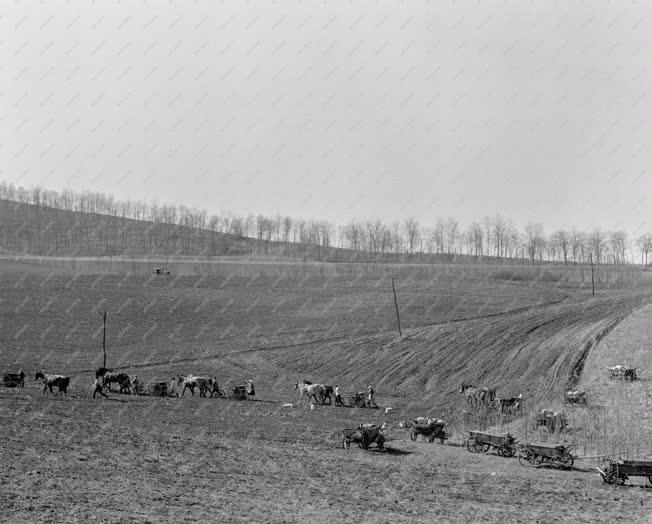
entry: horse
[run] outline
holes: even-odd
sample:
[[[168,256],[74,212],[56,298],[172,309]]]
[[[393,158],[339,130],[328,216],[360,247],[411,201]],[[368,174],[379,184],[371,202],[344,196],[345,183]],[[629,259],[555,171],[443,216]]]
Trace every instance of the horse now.
[[[536,414],[536,427],[543,426],[548,428],[549,432],[553,433],[556,431],[560,432],[568,425],[568,421],[565,412],[558,412],[548,409],[543,409],[540,414]]]
[[[494,401],[496,396],[496,390],[485,387],[478,387],[468,384],[462,383],[459,393],[465,393],[468,404],[473,404],[471,405],[489,403]]]
[[[317,404],[324,400],[323,399],[325,394],[325,387],[320,384],[307,384],[304,382],[296,382],[294,388],[295,389],[299,389],[300,391],[299,402],[302,398],[305,393],[309,402],[312,396]]]
[[[182,396],[183,397],[187,388],[191,391],[192,396],[194,396],[194,391],[197,386],[199,389],[199,397],[206,397],[212,385],[212,379],[206,377],[202,377],[191,375],[185,376],[178,376],[178,383],[183,385]]]
[[[520,403],[522,400],[522,394],[517,397],[505,398],[496,398],[494,401],[498,407],[500,413],[507,413],[512,414],[520,409]]]
[[[67,396],[67,389],[70,382],[70,377],[60,375],[46,374],[42,371],[38,371],[35,376],[35,381],[39,379],[39,378],[43,379],[44,384],[44,388],[42,394],[49,388],[51,394],[54,394],[52,388],[54,386],[58,387],[60,395],[62,393]]]
[[[131,382],[130,377],[126,373],[106,372],[103,376],[102,384],[103,388],[108,386],[110,392],[112,391],[111,387],[111,383],[116,382],[118,383],[120,388],[119,391],[121,393],[131,393]]]

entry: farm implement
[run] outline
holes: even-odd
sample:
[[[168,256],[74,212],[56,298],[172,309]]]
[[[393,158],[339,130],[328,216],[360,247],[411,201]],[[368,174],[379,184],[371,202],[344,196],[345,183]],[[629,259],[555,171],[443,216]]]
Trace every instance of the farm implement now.
[[[498,455],[505,457],[513,457],[516,451],[515,445],[516,439],[508,433],[505,435],[496,435],[475,431],[471,431],[466,443],[468,452],[477,453],[483,452],[486,453],[492,448],[497,450]]]
[[[348,449],[352,442],[358,444],[361,449],[368,450],[371,443],[376,443],[378,449],[383,449],[385,440],[385,438],[380,430],[380,426],[374,425],[370,427],[364,427],[360,426],[354,429],[348,428],[344,428],[342,431],[342,444],[344,449]]]
[[[519,463],[523,466],[533,466],[538,467],[547,466],[565,469],[569,468],[574,464],[574,459],[568,448],[564,446],[545,446],[539,445],[525,444],[519,452],[518,457]]]
[[[606,483],[613,484],[624,485],[629,477],[640,476],[647,477],[648,482],[652,484],[652,461],[638,461],[621,460],[610,462],[604,470],[597,468],[596,469],[600,474],[602,478]]]
[[[411,430],[410,437],[412,441],[416,441],[418,436],[421,434],[422,440],[428,440],[428,442],[432,443],[437,439],[439,439],[441,444],[448,438],[444,428],[446,424],[442,421],[438,420],[439,421],[434,421],[429,424],[421,424],[414,422],[410,423]]]

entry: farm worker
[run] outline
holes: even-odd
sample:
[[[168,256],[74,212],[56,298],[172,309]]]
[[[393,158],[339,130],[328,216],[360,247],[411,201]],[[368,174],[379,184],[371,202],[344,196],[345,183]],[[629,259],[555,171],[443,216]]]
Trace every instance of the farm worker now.
[[[367,388],[368,393],[367,398],[367,402],[369,407],[373,406],[372,405],[377,407],[377,404],[375,403],[374,396],[374,389],[370,386],[372,385],[368,385]]]
[[[339,386],[336,386],[334,391],[335,397],[335,405],[338,406],[342,406],[343,404],[342,400]]]
[[[141,383],[136,374],[132,382],[134,394],[138,394],[137,395],[141,394]]]
[[[255,390],[253,382],[250,378],[247,383],[247,387],[246,391],[247,395],[251,396],[255,396]]]
[[[177,390],[177,378],[173,377],[169,386],[169,389],[168,394],[170,397],[174,396],[178,397],[179,396]]]
[[[96,398],[96,394],[98,393],[104,397],[107,398],[109,397],[104,393],[103,392],[103,387],[102,383],[99,378],[100,377],[96,378],[94,383],[93,398]]]

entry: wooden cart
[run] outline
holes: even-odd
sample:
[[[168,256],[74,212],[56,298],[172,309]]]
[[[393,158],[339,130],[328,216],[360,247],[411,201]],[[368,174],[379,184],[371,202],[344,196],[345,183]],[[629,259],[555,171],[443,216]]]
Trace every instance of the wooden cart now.
[[[445,423],[441,422],[434,422],[430,424],[419,424],[415,422],[411,422],[411,431],[410,436],[411,440],[416,441],[418,436],[421,435],[423,440],[428,439],[428,442],[432,443],[437,439],[439,439],[441,444],[448,438],[445,429]]]
[[[569,468],[574,464],[574,459],[569,449],[564,446],[544,446],[540,445],[526,444],[521,449],[518,456],[519,462],[522,466],[533,466],[537,467],[544,466],[549,466],[561,468]]]
[[[350,428],[344,428],[342,431],[342,444],[344,449],[348,449],[352,442],[357,443],[359,447],[365,450],[369,449],[370,444],[375,443],[379,449],[383,449],[385,440],[384,436],[380,431],[380,427],[375,425],[370,427],[364,427],[360,426],[354,429]]]
[[[466,443],[468,451],[473,453],[488,452],[491,448],[496,449],[498,454],[505,457],[513,457],[516,451],[515,446],[516,442],[515,438],[508,433],[504,435],[497,435],[476,431],[471,431]]]
[[[612,484],[624,485],[629,477],[638,476],[646,477],[648,481],[652,484],[652,461],[640,461],[620,460],[610,462],[604,470],[597,468],[596,469],[600,474],[605,482]]]

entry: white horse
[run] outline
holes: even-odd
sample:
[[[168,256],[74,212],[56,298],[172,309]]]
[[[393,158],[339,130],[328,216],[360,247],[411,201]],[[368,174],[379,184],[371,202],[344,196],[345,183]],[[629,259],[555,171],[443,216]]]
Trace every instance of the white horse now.
[[[309,402],[311,398],[314,398],[316,403],[324,402],[323,401],[325,393],[325,389],[324,385],[320,384],[313,384],[305,382],[296,382],[294,388],[300,390],[300,394],[299,401],[303,398],[304,394],[307,396]]]

